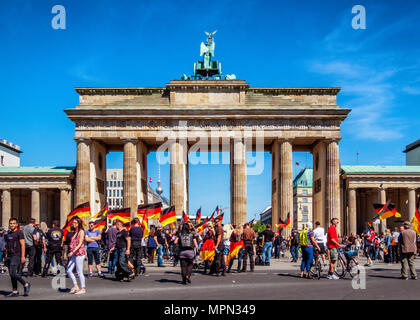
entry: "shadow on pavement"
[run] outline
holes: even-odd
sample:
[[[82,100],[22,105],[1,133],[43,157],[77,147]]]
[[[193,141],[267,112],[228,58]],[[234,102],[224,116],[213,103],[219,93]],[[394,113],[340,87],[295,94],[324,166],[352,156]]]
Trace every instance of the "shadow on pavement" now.
[[[166,279],[158,279],[160,280],[155,280],[156,282],[163,283],[169,283],[182,284],[182,281],[178,280]]]

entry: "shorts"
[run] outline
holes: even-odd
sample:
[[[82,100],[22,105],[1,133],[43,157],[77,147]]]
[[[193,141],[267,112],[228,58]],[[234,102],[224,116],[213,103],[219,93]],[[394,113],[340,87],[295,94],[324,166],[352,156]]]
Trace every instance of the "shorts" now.
[[[329,248],[330,254],[330,261],[337,261],[338,259],[338,249],[336,248],[331,248],[330,250]]]
[[[223,252],[225,256],[228,256],[229,252],[229,247],[227,246],[225,246]]]
[[[320,252],[318,253],[322,254],[326,254],[326,252],[325,248],[324,243],[317,243],[320,248]]]
[[[99,248],[91,247],[92,248],[87,248],[88,264],[88,265],[92,265],[93,263],[93,259],[95,259],[95,264],[98,265],[100,264],[100,255]]]
[[[372,249],[371,250],[372,246],[370,245],[365,245],[364,249],[364,253],[366,258],[370,258],[370,254]]]

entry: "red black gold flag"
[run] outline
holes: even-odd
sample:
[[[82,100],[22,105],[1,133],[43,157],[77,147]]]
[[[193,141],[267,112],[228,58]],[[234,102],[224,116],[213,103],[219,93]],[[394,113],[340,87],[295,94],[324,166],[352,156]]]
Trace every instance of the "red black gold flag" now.
[[[415,214],[411,222],[412,223],[412,227],[415,232],[420,236],[420,199],[419,199],[416,205],[415,210]]]
[[[94,220],[95,226],[94,224],[93,230],[97,230],[101,231],[105,228],[107,221],[107,216],[103,216],[102,218],[98,219],[95,221]]]
[[[242,241],[235,242],[231,242],[226,264],[229,264],[230,261],[237,256],[241,249],[245,248],[244,242],[241,240]]]
[[[89,202],[83,203],[85,204],[80,205],[73,210],[67,217],[67,221],[69,221],[75,217],[77,216],[82,219],[82,218],[86,218],[91,216],[90,206]]]
[[[200,225],[201,221],[201,207],[197,210],[196,217],[196,224],[199,225]]]
[[[190,221],[189,217],[188,216],[185,212],[184,210],[183,213],[183,219],[182,217],[183,221],[184,224]]]
[[[279,223],[277,224],[276,225],[277,228],[290,228],[290,211],[287,216],[286,222],[283,222],[280,217],[279,219]]]
[[[123,209],[118,209],[112,210],[108,212],[108,218],[111,220],[117,219],[120,220],[123,224],[130,223],[131,217],[131,209],[129,208],[125,208]]]
[[[98,213],[91,218],[91,220],[94,220],[103,218],[104,216],[106,217],[109,210],[108,204],[106,204]]]
[[[143,229],[143,238],[145,238],[149,236],[148,219],[147,212],[147,208],[146,211],[144,214],[143,213],[141,225]]]
[[[162,211],[162,214],[159,220],[159,222],[163,227],[169,224],[174,223],[177,221],[176,215],[175,206],[172,206],[167,208]]]
[[[254,222],[255,218],[253,219],[248,223],[250,228],[252,228],[252,226]]]
[[[384,204],[373,204],[373,206],[375,210],[378,215],[378,217],[380,220],[384,220],[391,217],[395,217],[400,218],[401,216],[402,215],[398,212],[397,211],[395,206],[393,203],[389,203],[388,207],[387,204],[383,205]]]
[[[162,202],[158,202],[158,203],[151,204],[147,204],[139,205],[138,207],[137,214],[139,218],[147,211],[148,219],[159,219],[162,211]]]
[[[207,239],[203,244],[200,250],[199,256],[202,260],[206,261],[213,261],[215,256],[215,245],[214,240],[210,239]]]

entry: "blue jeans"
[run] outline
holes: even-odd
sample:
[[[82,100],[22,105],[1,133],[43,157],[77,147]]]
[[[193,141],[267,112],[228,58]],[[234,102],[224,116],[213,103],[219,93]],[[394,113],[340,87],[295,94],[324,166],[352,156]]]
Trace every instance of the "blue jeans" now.
[[[115,269],[117,261],[117,253],[116,249],[111,253],[110,254],[108,266],[108,273],[113,274],[115,271]]]
[[[297,261],[299,256],[298,246],[296,245],[291,245],[290,249],[293,261]]]
[[[388,247],[389,263],[392,263],[393,261],[393,253],[392,249],[393,251],[392,245],[391,245],[389,246]]]
[[[4,251],[0,251],[0,264],[3,260]]]
[[[163,264],[163,245],[160,245],[158,249],[157,250],[158,262],[158,266],[162,266]]]
[[[263,247],[262,254],[262,261],[265,263],[269,263],[271,259],[272,246],[272,242],[266,242]]]
[[[309,273],[313,260],[313,247],[302,246],[301,248],[302,254],[302,260],[301,267],[301,271],[303,271],[306,269]]]

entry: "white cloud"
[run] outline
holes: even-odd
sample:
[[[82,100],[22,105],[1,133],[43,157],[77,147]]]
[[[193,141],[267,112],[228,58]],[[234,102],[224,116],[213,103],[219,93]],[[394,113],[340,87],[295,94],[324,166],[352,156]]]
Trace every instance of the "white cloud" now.
[[[406,93],[410,94],[411,95],[420,95],[420,88],[415,88],[408,86],[407,87],[403,87],[402,90],[403,91]]]

